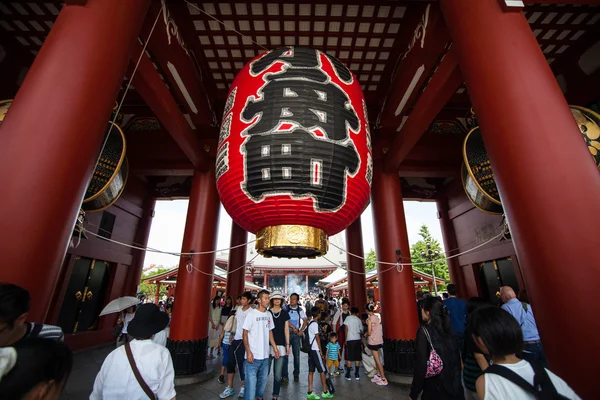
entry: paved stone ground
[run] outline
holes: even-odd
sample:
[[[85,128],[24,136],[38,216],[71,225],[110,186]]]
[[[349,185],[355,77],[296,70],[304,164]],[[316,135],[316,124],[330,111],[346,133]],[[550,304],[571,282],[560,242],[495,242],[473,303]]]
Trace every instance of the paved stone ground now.
[[[105,357],[113,350],[112,345],[79,353],[74,356],[74,367],[60,400],[81,400],[88,399],[93,387],[94,379],[100,368]],[[409,388],[391,383],[386,387],[381,387],[371,383],[368,377],[362,372],[360,381],[345,381],[342,376],[334,378],[335,391],[335,400],[361,400],[365,399],[376,400],[385,400],[408,399]],[[215,377],[203,383],[176,388],[178,400],[203,399],[219,399],[218,394],[222,392],[225,386],[217,381],[220,368],[220,359],[209,362],[209,367],[215,369]],[[290,382],[287,386],[282,386],[279,399],[284,400],[299,400],[306,399],[308,367],[306,354],[301,353],[301,373],[299,382]],[[273,375],[270,373],[265,395],[265,400],[270,400],[272,391]],[[315,390],[319,395],[321,391],[320,380],[315,376]],[[234,386],[237,394],[240,384],[238,377],[236,376]],[[290,357],[290,373],[293,369],[292,357]],[[229,399],[237,400],[237,396]]]

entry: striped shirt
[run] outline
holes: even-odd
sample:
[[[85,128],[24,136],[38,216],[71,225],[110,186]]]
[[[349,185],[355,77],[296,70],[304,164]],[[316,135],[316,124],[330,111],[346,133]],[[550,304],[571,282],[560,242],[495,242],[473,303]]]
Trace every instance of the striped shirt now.
[[[329,342],[326,347],[328,352],[328,360],[338,361],[338,358],[340,346],[339,343],[337,343]]]
[[[62,342],[64,341],[64,336],[63,332],[61,328],[57,326],[40,324],[36,323],[27,323],[27,329],[25,335],[20,339],[18,343],[26,340],[32,338],[37,338],[50,339]]]

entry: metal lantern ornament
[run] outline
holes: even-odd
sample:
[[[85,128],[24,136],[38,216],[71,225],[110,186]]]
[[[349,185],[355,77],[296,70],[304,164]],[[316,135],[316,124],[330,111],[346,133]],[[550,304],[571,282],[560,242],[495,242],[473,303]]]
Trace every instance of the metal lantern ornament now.
[[[225,107],[220,133],[216,165],[217,186],[223,205],[234,221],[246,230],[257,235],[256,250],[266,257],[313,257],[327,254],[327,237],[343,230],[361,214],[369,199],[372,174],[371,140],[364,97],[357,79],[339,60],[318,50],[299,47],[283,47],[260,55],[246,64],[233,81]]]
[[[489,159],[484,145],[479,126],[475,126],[466,136],[463,147],[462,183],[466,193],[473,204],[482,211],[494,214],[503,214],[502,204]],[[595,163],[600,170],[600,115],[589,109],[577,106],[570,106],[571,111]]]

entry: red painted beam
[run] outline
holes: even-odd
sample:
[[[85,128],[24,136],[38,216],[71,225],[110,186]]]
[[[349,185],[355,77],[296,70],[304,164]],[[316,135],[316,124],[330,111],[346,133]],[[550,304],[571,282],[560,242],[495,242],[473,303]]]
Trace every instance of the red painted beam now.
[[[458,64],[457,56],[451,48],[444,58],[427,86],[400,132],[396,135],[388,152],[385,158],[384,165],[386,171],[395,171],[419,140],[437,115],[463,82],[463,79]]]
[[[137,72],[133,77],[132,82],[136,90],[141,96],[154,113],[159,120],[161,124],[169,133],[194,166],[199,171],[208,171],[209,167],[208,155],[204,154],[200,140],[196,133],[191,128],[180,109],[177,103],[154,67],[150,59],[144,55],[140,61]],[[142,46],[137,43],[131,63],[135,63],[142,51]]]
[[[460,163],[440,164],[411,162],[409,163],[405,162],[400,165],[398,172],[401,177],[428,178],[438,178],[457,177],[460,173]]]
[[[161,10],[161,1],[153,1],[148,15],[153,16],[160,12],[160,16],[153,33],[148,42],[147,48],[154,60],[160,67],[177,99],[179,104],[182,104],[196,127],[204,127],[214,124],[215,119],[199,74],[186,41],[182,36],[178,26],[181,22],[181,17],[175,19],[170,9],[173,8],[173,4],[168,4]],[[155,19],[150,17],[146,19],[142,31],[141,38],[148,37]],[[188,40],[198,40],[195,36]]]
[[[402,116],[408,115],[412,107],[419,97],[421,88],[425,83],[438,63],[440,58],[444,53],[447,45],[451,40],[444,21],[439,6],[434,4],[411,6],[405,19],[412,22],[407,24],[399,36],[401,43],[408,43],[407,47],[403,50],[404,54],[396,67],[397,73],[392,77],[393,83],[390,88],[381,115],[381,123],[384,128],[392,128],[396,130],[400,124]]]

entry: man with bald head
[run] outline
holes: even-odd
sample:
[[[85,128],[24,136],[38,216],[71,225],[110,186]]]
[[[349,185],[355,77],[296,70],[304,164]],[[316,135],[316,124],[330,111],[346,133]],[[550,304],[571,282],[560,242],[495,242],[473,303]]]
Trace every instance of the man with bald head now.
[[[532,309],[530,305],[519,301],[513,289],[509,286],[504,286],[500,288],[501,298],[503,302],[502,308],[514,317],[521,327],[523,334],[524,345],[523,348],[523,358],[528,361],[540,363],[547,368],[545,356]]]

